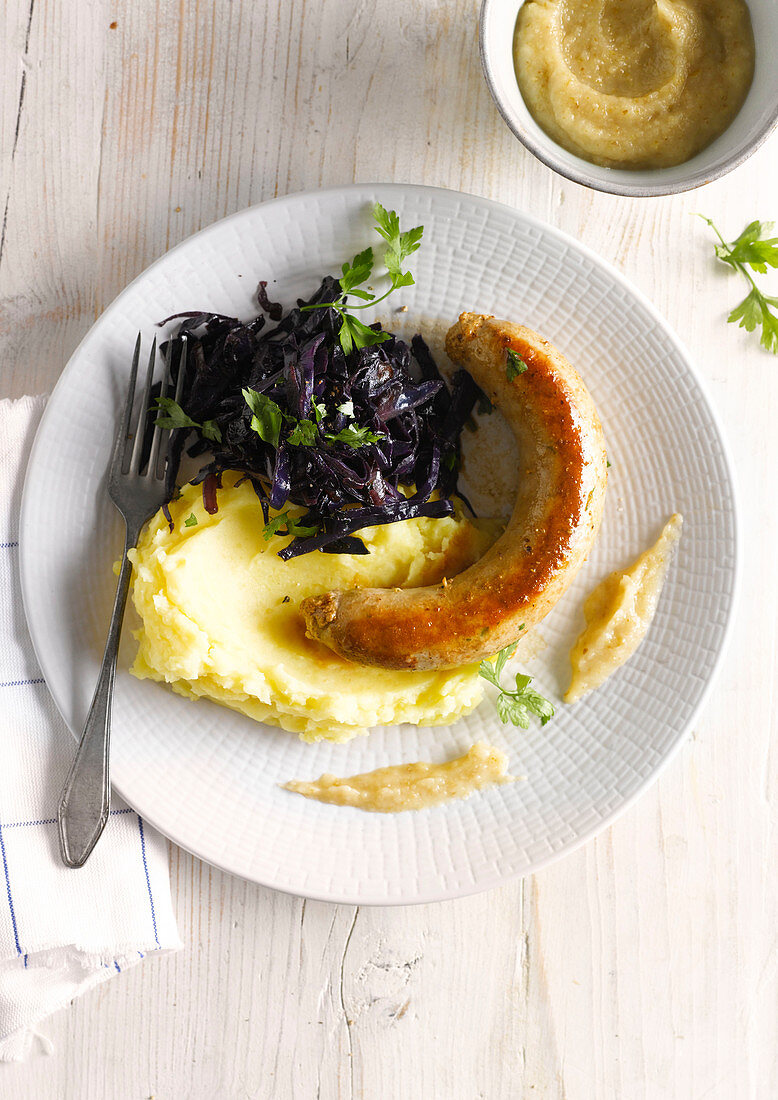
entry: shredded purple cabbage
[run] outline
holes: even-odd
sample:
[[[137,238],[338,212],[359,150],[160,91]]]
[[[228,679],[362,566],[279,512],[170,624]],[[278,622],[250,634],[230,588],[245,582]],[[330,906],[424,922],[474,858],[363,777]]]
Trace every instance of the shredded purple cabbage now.
[[[267,280],[260,280],[256,293],[258,302],[260,306],[270,317],[274,321],[280,321],[283,315],[283,309],[282,304],[270,301],[267,292]]]
[[[316,530],[316,534],[297,537],[279,553],[284,560],[311,551],[365,553],[365,546],[353,533],[365,527],[420,516],[441,517],[452,513],[460,460],[460,433],[482,393],[464,370],[456,372],[448,389],[422,336],[414,336],[410,346],[395,335],[376,345],[343,353],[338,336],[341,318],[330,308],[302,311],[304,305],[337,300],[341,289],[336,279],[327,276],[309,303],[302,300],[285,314],[267,299],[266,284],[260,283],[259,303],[278,324],[266,331],[263,315],[247,323],[223,315],[201,312],[175,314],[180,323],[168,352],[177,364],[181,336],[188,336],[188,371],[181,406],[195,422],[216,421],[222,438],[217,444],[199,436],[188,453],[212,455],[195,480],[202,483],[206,510],[215,510],[221,472],[236,469],[251,481],[267,524],[270,508],[281,510],[291,503],[308,509],[295,523]],[[243,396],[244,387],[266,395],[286,414],[276,448],[251,428],[252,413]],[[374,432],[380,438],[357,447],[325,437],[353,427]],[[288,441],[296,420],[314,421],[323,407],[311,445],[295,445]],[[180,454],[187,432],[180,430],[176,444]],[[416,487],[410,497],[403,490],[407,485]]]

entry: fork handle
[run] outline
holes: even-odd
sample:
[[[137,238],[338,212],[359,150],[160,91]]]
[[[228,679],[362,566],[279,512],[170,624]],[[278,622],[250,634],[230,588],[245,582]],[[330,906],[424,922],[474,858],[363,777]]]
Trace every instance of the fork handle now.
[[[110,802],[109,751],[112,703],[119,642],[132,571],[132,565],[127,555],[128,551],[137,541],[140,531],[128,526],[122,562],[108,634],[99,675],[90,707],[74,760],[63,789],[58,809],[58,821],[61,856],[65,864],[74,868],[81,867],[87,860],[102,833],[109,815]]]

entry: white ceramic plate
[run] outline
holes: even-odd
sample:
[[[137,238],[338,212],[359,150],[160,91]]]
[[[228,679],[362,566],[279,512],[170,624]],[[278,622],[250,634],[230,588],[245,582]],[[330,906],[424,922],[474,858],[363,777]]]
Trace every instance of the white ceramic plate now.
[[[398,211],[403,225],[425,225],[423,248],[412,258],[416,285],[404,292],[405,322],[439,330],[467,308],[519,320],[552,339],[581,371],[601,412],[612,465],[605,518],[597,546],[569,594],[539,629],[548,646],[528,665],[542,691],[558,701],[569,676],[566,654],[579,628],[582,597],[607,571],[632,561],[676,509],[685,515],[684,532],[650,634],[635,657],[598,691],[572,708],[559,703],[553,723],[525,731],[501,727],[488,700],[470,717],[446,729],[387,728],[345,745],[311,745],[207,702],[192,703],[153,683],[135,681],[127,672],[133,642],[126,637],[116,688],[112,753],[114,785],[137,810],[171,839],[214,865],[278,889],[337,902],[408,903],[460,896],[531,871],[582,842],[608,823],[653,779],[683,738],[715,673],[731,612],[736,558],[736,525],[732,479],[720,431],[687,355],[649,303],[616,272],[571,239],[519,212],[486,200],[438,189],[400,185],[358,185],[277,199],[234,215],[192,237],[156,262],[117,298],[78,347],[51,398],[35,442],[25,487],[20,540],[23,589],[28,620],[44,676],[71,730],[81,727],[96,676],[115,582],[110,568],[122,545],[121,524],[105,493],[105,470],[136,333],[150,337],[157,321],[183,308],[211,309],[250,318],[257,279],[270,278],[272,295],[288,305],[374,238],[369,208],[375,199]],[[426,812],[378,815],[311,802],[281,789],[278,783],[330,771],[346,775],[394,762],[449,759],[483,735],[509,751],[512,772],[527,778]]]

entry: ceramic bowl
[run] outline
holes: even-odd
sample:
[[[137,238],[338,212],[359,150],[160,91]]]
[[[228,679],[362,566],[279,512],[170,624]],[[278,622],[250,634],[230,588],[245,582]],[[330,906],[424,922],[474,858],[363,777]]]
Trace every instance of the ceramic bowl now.
[[[501,114],[514,135],[542,162],[566,178],[598,190],[626,196],[657,196],[687,191],[716,179],[743,163],[767,138],[778,122],[778,69],[768,45],[778,41],[778,3],[774,0],[748,0],[756,45],[756,62],[754,79],[745,103],[731,125],[711,144],[690,160],[673,167],[649,170],[614,169],[595,165],[567,151],[544,132],[531,116],[519,89],[513,65],[513,45],[515,25],[522,0],[483,0],[480,17],[480,54],[487,85]]]

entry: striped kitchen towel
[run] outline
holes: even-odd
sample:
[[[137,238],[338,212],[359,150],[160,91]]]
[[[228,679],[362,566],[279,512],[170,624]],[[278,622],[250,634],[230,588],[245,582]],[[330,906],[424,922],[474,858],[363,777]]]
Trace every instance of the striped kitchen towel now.
[[[106,831],[86,865],[78,870],[67,869],[59,858],[56,813],[60,792],[75,753],[75,743],[56,709],[38,668],[24,618],[19,579],[18,520],[24,469],[45,398],[28,396],[16,401],[0,400],[0,1060],[22,1060],[32,1051],[39,1022],[77,996],[151,954],[158,955],[181,947],[172,910],[166,842],[115,795]]]

